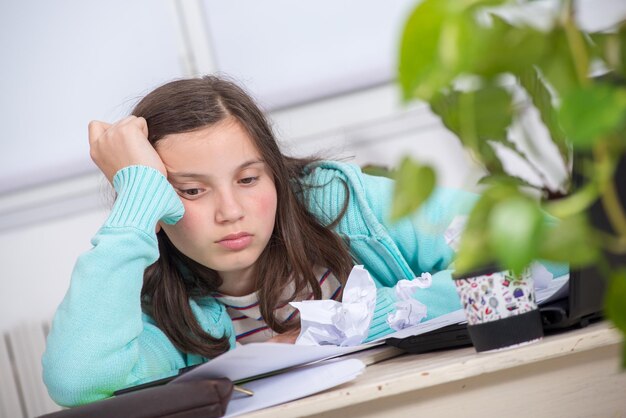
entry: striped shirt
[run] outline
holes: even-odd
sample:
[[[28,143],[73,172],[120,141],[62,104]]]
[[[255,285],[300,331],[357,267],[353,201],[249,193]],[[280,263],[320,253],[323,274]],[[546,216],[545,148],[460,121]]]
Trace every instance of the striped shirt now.
[[[214,297],[226,306],[227,313],[231,317],[236,335],[236,339],[237,343],[244,344],[254,342],[264,342],[277,334],[267,326],[261,315],[258,298],[256,292],[251,294],[243,296],[231,296],[218,293],[214,293]],[[330,270],[323,268],[316,268],[314,272],[320,283],[322,294],[322,299],[332,299],[336,300],[339,296],[341,288],[341,283]],[[276,309],[276,318],[281,321],[286,321],[292,318],[297,314],[297,310],[288,303]],[[297,298],[293,301],[299,301],[313,298],[313,294],[309,293],[306,297]]]

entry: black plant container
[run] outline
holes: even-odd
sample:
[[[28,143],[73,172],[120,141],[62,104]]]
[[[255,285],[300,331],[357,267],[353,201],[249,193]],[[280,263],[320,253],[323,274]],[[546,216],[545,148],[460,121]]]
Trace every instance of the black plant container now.
[[[574,269],[570,272],[569,297],[550,306],[542,308],[542,321],[545,330],[567,328],[576,326],[583,327],[595,320],[602,318],[603,308],[607,282],[607,278],[595,265],[580,269]],[[589,208],[589,215],[592,225],[600,230],[614,233],[600,199]],[[622,156],[618,164],[614,179],[621,205],[626,208],[626,156]],[[605,256],[611,268],[619,266],[626,266],[626,255],[606,253]],[[580,173],[580,160],[574,159],[573,181],[574,187],[582,186],[583,179]]]

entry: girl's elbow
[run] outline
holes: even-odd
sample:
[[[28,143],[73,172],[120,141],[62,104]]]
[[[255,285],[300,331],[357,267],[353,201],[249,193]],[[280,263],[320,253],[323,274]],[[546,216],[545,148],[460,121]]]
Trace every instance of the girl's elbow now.
[[[111,394],[104,393],[93,386],[87,384],[74,376],[67,374],[61,374],[53,373],[44,369],[44,382],[47,388],[50,398],[59,405],[65,407],[74,407],[109,397]]]
[[[45,354],[42,360],[43,370],[43,380],[51,399],[60,406],[68,407],[72,407],[81,405],[112,396],[112,390],[106,390],[107,385],[99,382],[86,366],[81,369],[76,367],[76,364],[63,364],[54,361]]]

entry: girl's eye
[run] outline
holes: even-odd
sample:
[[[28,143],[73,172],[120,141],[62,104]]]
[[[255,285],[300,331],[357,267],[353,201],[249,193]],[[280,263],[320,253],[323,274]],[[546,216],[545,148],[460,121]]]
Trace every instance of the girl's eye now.
[[[196,188],[191,189],[181,190],[180,191],[181,193],[186,196],[196,196],[200,193],[200,189]]]
[[[253,176],[255,177],[247,177],[240,180],[239,181],[240,183],[245,184],[251,184],[255,182],[259,177],[257,176]]]

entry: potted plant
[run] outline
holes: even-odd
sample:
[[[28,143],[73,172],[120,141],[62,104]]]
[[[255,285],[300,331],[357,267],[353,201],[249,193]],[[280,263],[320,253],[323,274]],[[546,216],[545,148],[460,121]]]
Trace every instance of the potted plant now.
[[[570,263],[571,268],[598,267],[608,282],[604,312],[622,333],[626,333],[626,267],[612,264],[608,260],[614,255],[626,255],[626,211],[619,199],[616,184],[626,180],[615,172],[626,160],[626,26],[622,23],[604,32],[588,33],[578,26],[573,0],[560,0],[551,19],[543,21],[543,27],[528,17],[530,9],[544,6],[545,2],[490,0],[424,0],[417,5],[407,19],[401,38],[398,78],[405,100],[423,100],[485,169],[486,176],[480,181],[485,188],[468,218],[455,262],[456,271],[461,274],[495,263],[514,272],[522,272],[533,260],[542,259]],[[392,215],[398,218],[413,212],[429,195],[435,184],[435,172],[431,169],[406,157],[396,172],[397,183]],[[530,152],[533,146],[538,149],[553,148],[555,155],[544,164],[560,167],[565,174],[558,182],[551,180]],[[535,175],[535,181],[513,175],[506,169],[502,157],[507,154],[523,162]],[[538,145],[524,122],[536,114],[547,142]],[[599,208],[608,221],[608,228],[600,229],[589,214],[592,207]],[[579,179],[570,175],[573,162],[578,166]]]

